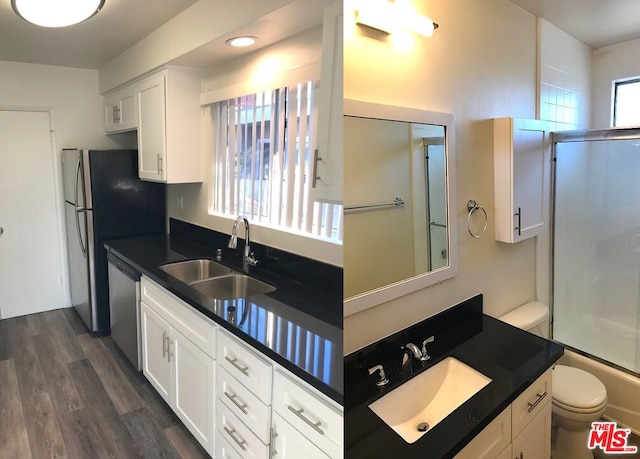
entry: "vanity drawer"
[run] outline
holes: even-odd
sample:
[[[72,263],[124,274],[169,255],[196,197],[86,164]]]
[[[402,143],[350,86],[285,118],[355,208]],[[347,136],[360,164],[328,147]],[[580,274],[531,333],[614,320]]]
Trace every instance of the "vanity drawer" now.
[[[206,317],[195,310],[190,306],[163,288],[143,276],[141,279],[141,300],[159,315],[171,323],[171,325],[179,331],[193,343],[210,357],[215,359],[216,355],[216,326]]]
[[[264,403],[270,406],[271,402],[272,378],[272,368],[271,364],[251,351],[246,344],[237,341],[225,333],[220,333],[218,339],[217,354],[218,364],[225,369]]]
[[[552,395],[552,368],[550,368],[517,398],[512,405],[512,436],[517,436],[536,415],[551,401]]]
[[[269,456],[269,446],[265,444],[246,426],[222,403],[218,400],[216,405],[217,419],[217,429],[220,434],[235,451],[239,455],[243,458],[248,459],[267,459]]]
[[[242,459],[242,456],[238,454],[222,435],[219,431],[216,431],[215,447],[216,455],[215,457],[218,459]]]
[[[220,401],[231,411],[261,439],[265,443],[269,443],[271,408],[263,403],[245,387],[241,384],[223,368],[219,368],[217,374],[216,393]]]
[[[509,406],[463,448],[455,457],[455,459],[485,459],[496,458],[511,442],[512,435],[511,431],[512,415],[511,406]]]
[[[329,455],[338,457],[342,448],[344,431],[342,413],[317,396],[308,389],[295,382],[279,370],[274,372],[274,386],[273,409],[301,433]]]

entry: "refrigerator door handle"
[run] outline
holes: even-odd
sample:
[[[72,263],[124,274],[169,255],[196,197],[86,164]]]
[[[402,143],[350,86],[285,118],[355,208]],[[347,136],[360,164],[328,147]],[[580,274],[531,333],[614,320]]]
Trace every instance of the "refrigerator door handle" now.
[[[82,238],[81,230],[80,225],[79,214],[86,211],[85,207],[76,206],[75,211],[75,218],[77,234],[80,245],[84,257],[86,260],[87,254],[86,247]],[[79,157],[76,168],[75,185],[75,194],[74,198],[76,205],[78,202],[78,188],[80,172],[81,162]]]

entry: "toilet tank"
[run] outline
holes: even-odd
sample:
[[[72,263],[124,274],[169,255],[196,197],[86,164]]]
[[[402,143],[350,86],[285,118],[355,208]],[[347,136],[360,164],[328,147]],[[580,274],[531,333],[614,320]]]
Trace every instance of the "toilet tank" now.
[[[509,324],[527,331],[541,337],[545,338],[549,338],[549,307],[544,303],[532,301],[520,306],[506,314],[497,318],[500,320]]]

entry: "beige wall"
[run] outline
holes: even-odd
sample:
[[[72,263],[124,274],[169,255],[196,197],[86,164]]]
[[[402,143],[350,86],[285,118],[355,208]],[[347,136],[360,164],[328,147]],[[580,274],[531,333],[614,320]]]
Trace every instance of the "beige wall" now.
[[[347,22],[345,26],[345,68],[344,85],[345,97],[395,105],[400,105],[455,114],[456,119],[457,199],[453,211],[458,226],[459,272],[453,279],[345,318],[344,325],[345,354],[443,310],[477,293],[484,293],[485,313],[499,315],[535,297],[535,239],[528,240],[511,246],[494,241],[493,201],[492,128],[487,119],[506,116],[534,118],[536,113],[536,18],[506,0],[433,0],[427,3],[413,0],[414,7],[440,24],[432,38],[417,38],[411,50],[399,51],[391,44],[360,32]],[[486,234],[480,239],[473,239],[466,230],[466,202],[472,197],[488,210],[490,221]]]

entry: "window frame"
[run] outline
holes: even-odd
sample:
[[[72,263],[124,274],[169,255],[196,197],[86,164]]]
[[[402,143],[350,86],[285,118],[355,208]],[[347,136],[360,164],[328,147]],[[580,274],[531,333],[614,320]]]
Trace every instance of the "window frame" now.
[[[636,76],[634,77],[626,78],[613,81],[612,110],[612,127],[621,127],[632,126],[630,125],[626,125],[622,126],[618,125],[618,112],[617,114],[618,107],[619,87],[632,84],[636,84],[640,85],[640,76]],[[632,125],[640,125],[640,115],[638,121],[638,122]]]

